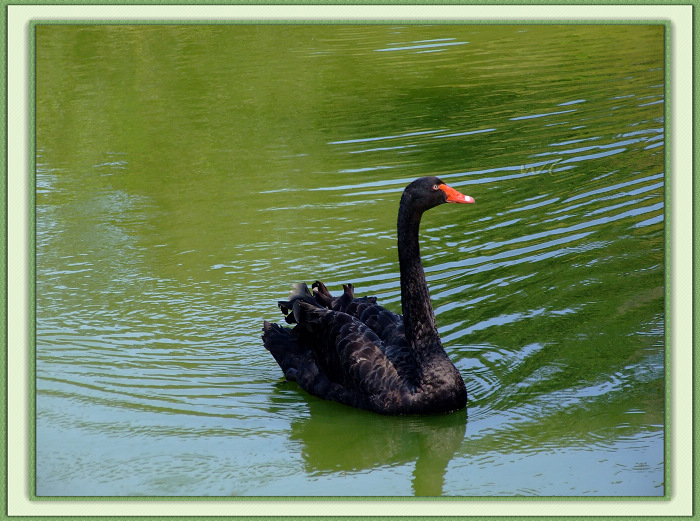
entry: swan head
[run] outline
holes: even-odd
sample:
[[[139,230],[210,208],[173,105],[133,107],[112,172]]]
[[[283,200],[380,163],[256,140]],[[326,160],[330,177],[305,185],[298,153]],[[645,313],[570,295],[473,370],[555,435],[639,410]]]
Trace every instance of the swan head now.
[[[463,194],[446,184],[440,178],[433,176],[420,178],[414,181],[407,186],[404,192],[405,201],[413,206],[422,210],[426,210],[445,203],[474,203],[475,201],[472,197]]]

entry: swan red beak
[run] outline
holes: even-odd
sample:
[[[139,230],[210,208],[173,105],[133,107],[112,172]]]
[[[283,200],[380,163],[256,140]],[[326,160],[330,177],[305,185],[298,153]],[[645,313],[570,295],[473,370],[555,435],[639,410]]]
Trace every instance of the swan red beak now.
[[[438,188],[442,190],[446,194],[448,203],[474,203],[475,201],[472,197],[462,194],[458,191],[451,187],[445,184],[440,184]]]

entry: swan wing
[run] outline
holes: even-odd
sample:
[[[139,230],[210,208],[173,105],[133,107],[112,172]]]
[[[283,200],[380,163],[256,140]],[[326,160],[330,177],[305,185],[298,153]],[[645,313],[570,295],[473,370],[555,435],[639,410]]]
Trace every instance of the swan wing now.
[[[354,300],[341,310],[354,317],[371,329],[381,339],[381,347],[384,353],[402,378],[404,382],[412,386],[416,386],[420,377],[419,372],[420,368],[415,358],[415,354],[408,342],[405,335],[403,317],[379,305],[374,297],[363,297]]]
[[[337,384],[350,393],[355,393],[365,401],[364,408],[372,408],[372,401],[382,402],[382,408],[386,409],[388,403],[398,402],[401,395],[409,390],[393,363],[385,353],[386,349],[381,339],[372,329],[355,317],[343,312],[317,307],[303,301],[298,301],[295,305],[295,315],[299,316],[298,335],[298,343],[313,352],[319,374],[323,375],[317,384],[322,382],[324,376],[330,383]],[[305,388],[303,378],[299,378],[298,382]],[[310,387],[306,389],[315,394]]]

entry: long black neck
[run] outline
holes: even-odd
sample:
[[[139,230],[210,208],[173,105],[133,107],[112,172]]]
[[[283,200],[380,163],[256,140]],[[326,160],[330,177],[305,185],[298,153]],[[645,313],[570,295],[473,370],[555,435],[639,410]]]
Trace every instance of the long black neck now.
[[[406,337],[416,352],[441,348],[441,344],[437,328],[426,279],[421,261],[419,247],[419,230],[422,212],[411,207],[409,198],[404,194],[400,204],[397,227],[398,245],[401,285],[402,310]]]

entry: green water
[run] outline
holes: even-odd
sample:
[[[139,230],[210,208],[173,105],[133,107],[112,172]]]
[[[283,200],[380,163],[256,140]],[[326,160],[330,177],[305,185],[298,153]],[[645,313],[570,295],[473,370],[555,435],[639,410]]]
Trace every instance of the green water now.
[[[36,494],[42,496],[204,495],[227,496],[416,496],[656,496],[664,494],[664,35],[662,26],[396,25],[37,26],[36,33]],[[395,224],[400,192],[414,178],[431,173],[477,200],[475,205],[444,205],[424,215],[421,252],[444,345],[467,383],[469,410],[435,417],[385,417],[318,400],[287,381],[260,341],[262,321],[281,318],[276,305],[294,282],[323,279],[334,292],[347,281],[398,313],[400,306]]]

